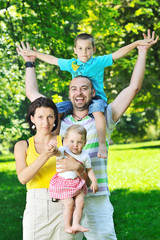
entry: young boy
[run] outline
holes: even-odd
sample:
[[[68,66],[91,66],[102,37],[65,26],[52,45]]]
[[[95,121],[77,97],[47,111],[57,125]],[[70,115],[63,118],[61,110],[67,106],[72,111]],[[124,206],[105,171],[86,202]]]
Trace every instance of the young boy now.
[[[106,131],[106,123],[104,115],[105,111],[107,107],[107,98],[104,89],[103,79],[104,77],[104,70],[107,66],[111,66],[114,60],[121,58],[127,54],[139,45],[146,45],[150,41],[149,39],[139,40],[132,43],[126,46],[121,48],[112,54],[102,56],[92,57],[96,50],[95,43],[93,36],[89,34],[83,33],[78,35],[75,39],[74,44],[74,52],[78,58],[67,59],[63,59],[59,58],[49,55],[29,50],[22,50],[25,55],[35,56],[40,59],[51,64],[59,66],[62,71],[69,71],[74,79],[77,76],[85,76],[91,80],[94,88],[96,92],[96,96],[93,98],[89,108],[89,115],[94,116],[99,140],[99,148],[97,156],[100,158],[105,158],[107,157],[105,137]],[[57,104],[58,110],[61,115],[64,114],[66,115],[71,113],[72,109],[72,105],[70,101],[68,101],[61,103]]]

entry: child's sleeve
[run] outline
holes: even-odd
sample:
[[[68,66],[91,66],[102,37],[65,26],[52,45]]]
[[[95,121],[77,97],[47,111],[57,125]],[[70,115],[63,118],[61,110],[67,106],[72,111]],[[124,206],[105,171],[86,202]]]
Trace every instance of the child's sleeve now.
[[[58,64],[60,68],[60,70],[65,71],[69,71],[70,73],[71,63],[72,63],[72,59],[65,59],[59,58],[58,60]]]
[[[66,147],[63,146],[59,147],[59,150],[61,153],[59,157],[60,158],[64,158],[65,157],[64,150],[65,152],[65,148]]]
[[[97,57],[98,61],[102,67],[103,65],[104,69],[106,67],[113,65],[113,63],[112,54],[108,54],[110,55],[99,56]]]
[[[86,151],[85,153],[85,155],[84,160],[85,158],[83,165],[84,163],[85,168],[92,168],[91,164],[91,160],[89,155]]]

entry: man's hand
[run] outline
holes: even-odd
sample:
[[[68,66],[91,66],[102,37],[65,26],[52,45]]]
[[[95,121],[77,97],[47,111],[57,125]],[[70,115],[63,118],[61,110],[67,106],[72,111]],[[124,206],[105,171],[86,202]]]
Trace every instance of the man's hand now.
[[[68,157],[67,158],[61,159],[57,159],[57,169],[59,168],[62,170],[59,172],[72,171],[77,171],[79,168],[81,164],[74,158],[68,154],[66,153],[64,154]]]
[[[17,46],[17,48],[16,48],[18,55],[21,55],[26,62],[29,61],[30,61],[34,62],[36,58],[36,56],[28,55],[27,55],[23,52],[27,51],[31,51],[30,48],[29,44],[30,43],[26,42],[26,47],[25,45],[22,40],[21,43],[21,47],[18,43]],[[37,50],[34,46],[33,50],[36,52]]]

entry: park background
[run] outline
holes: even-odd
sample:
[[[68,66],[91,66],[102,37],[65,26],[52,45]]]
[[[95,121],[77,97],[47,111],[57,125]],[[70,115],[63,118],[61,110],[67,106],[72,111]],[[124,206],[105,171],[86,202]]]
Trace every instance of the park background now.
[[[27,139],[30,135],[25,119],[29,101],[25,98],[24,81],[25,68],[23,59],[17,56],[16,49],[16,44],[23,40],[29,42],[31,47],[35,46],[41,52],[50,54],[60,58],[73,58],[73,44],[75,36],[80,33],[85,32],[92,34],[96,41],[96,55],[109,54],[128,44],[143,38],[142,33],[146,33],[148,28],[160,35],[160,8],[158,0],[148,0],[144,1],[136,0],[128,0],[124,1],[114,0],[107,1],[103,0],[61,0],[57,1],[51,0],[1,0],[0,5],[0,185],[0,207],[5,210],[1,212],[0,219],[1,239],[21,239],[21,223],[25,199],[25,187],[20,185],[16,177],[14,158],[12,154],[15,142],[21,139]],[[158,203],[160,198],[159,172],[160,146],[160,62],[160,51],[159,42],[148,51],[145,76],[142,88],[117,126],[112,135],[113,146],[111,146],[109,158],[109,185],[112,193],[111,199],[115,208],[115,225],[118,239],[141,239],[150,240],[155,239],[160,240],[160,230],[158,233],[158,223],[160,219],[160,208]],[[68,87],[71,77],[69,73],[60,71],[58,67],[36,60],[36,70],[40,92],[58,102],[68,99]],[[137,48],[125,57],[116,61],[113,65],[105,70],[104,84],[109,104],[120,91],[128,85],[137,56]],[[122,210],[128,206],[126,213]],[[143,234],[148,228],[148,233]],[[146,207],[142,208],[145,202]],[[133,213],[136,208],[136,214]],[[144,226],[140,227],[142,222]]]

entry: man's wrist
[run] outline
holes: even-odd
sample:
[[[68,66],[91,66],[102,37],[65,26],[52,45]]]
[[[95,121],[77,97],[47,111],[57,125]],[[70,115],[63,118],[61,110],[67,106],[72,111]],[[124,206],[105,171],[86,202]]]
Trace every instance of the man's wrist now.
[[[25,67],[27,68],[31,68],[35,67],[35,62],[33,61],[29,61],[25,62]]]
[[[140,48],[138,48],[138,52],[140,55],[140,56],[144,55],[145,57],[147,55],[148,49]]]

